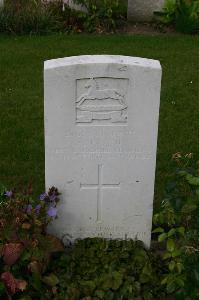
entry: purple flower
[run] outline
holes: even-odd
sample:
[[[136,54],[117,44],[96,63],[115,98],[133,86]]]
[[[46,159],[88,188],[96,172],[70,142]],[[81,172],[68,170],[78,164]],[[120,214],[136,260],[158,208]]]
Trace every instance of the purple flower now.
[[[12,191],[6,191],[5,195],[10,198],[12,197],[13,193]]]
[[[51,207],[53,206],[49,207],[47,212],[48,216],[52,217],[56,217],[57,213],[57,208],[55,207]]]
[[[30,204],[28,204],[26,210],[27,213],[31,213],[32,207],[32,205]]]
[[[57,196],[53,193],[50,197],[50,201],[53,202],[56,200]]]
[[[39,213],[41,208],[41,205],[39,204],[37,205],[36,205],[35,209],[36,213],[40,214]]]
[[[48,195],[46,193],[42,193],[39,198],[42,202]]]

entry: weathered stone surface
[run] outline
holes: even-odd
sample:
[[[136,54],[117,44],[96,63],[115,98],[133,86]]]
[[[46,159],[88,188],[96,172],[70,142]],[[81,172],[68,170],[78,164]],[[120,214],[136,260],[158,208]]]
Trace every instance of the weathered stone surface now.
[[[72,0],[64,0],[63,2],[67,5],[68,5],[73,9],[86,12],[87,10],[85,7],[79,4],[74,3],[74,1]]]
[[[58,210],[58,218],[53,224],[50,231],[60,237],[64,237],[64,241],[97,236],[107,238],[137,238],[143,240],[146,245],[150,245],[156,154],[161,74],[161,68],[158,61],[146,59],[121,56],[96,55],[64,58],[46,61],[44,70],[45,84],[45,166],[46,188],[53,185],[59,188],[62,195]]]
[[[154,11],[161,11],[164,5],[165,1],[166,0],[128,0],[128,20],[136,22],[137,21],[144,21],[142,22],[148,21],[152,21]]]

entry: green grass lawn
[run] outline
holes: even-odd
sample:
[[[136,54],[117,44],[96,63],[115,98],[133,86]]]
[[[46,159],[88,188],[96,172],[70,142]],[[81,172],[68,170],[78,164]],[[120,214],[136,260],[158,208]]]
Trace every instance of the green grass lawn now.
[[[156,201],[162,198],[163,186],[167,176],[171,171],[171,155],[179,151],[187,153],[192,152],[199,158],[199,101],[198,97],[199,91],[199,37],[178,35],[174,36],[132,36],[118,35],[96,36],[76,35],[70,36],[57,35],[53,36],[33,37],[10,37],[0,36],[0,166],[0,181],[11,188],[19,184],[33,183],[34,191],[38,194],[44,190],[44,138],[43,105],[43,62],[48,59],[68,56],[88,54],[117,54],[157,59],[161,62],[163,69],[160,116],[157,161],[156,184]]]

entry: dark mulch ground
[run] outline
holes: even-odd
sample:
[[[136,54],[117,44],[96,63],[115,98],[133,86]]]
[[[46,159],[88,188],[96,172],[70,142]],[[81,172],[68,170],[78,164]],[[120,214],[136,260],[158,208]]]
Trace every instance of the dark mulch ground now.
[[[164,26],[157,23],[128,23],[130,24],[125,24],[119,28],[123,28],[116,31],[119,33],[125,33],[131,35],[150,35],[154,36],[161,35],[168,35],[173,36],[178,35],[184,35],[180,33],[175,31],[174,27],[170,26]],[[198,35],[199,35],[199,31],[195,34]]]
[[[133,24],[128,24],[125,29],[127,33],[132,34],[147,34],[151,35],[168,34],[176,34],[174,28],[170,27],[163,27],[155,23],[135,23]]]

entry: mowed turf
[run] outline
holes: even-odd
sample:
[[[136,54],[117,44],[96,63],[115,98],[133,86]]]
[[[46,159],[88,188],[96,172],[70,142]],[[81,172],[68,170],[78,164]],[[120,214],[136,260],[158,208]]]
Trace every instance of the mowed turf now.
[[[163,187],[168,175],[171,171],[171,157],[173,153],[180,152],[186,153],[193,152],[195,157],[199,157],[199,37],[179,35],[173,36],[137,36],[117,35],[97,36],[75,35],[69,36],[57,35],[38,37],[0,37],[0,181],[11,188],[20,184],[27,184],[31,181],[36,195],[44,190],[44,135],[43,102],[43,62],[48,59],[69,56],[88,54],[114,54],[144,57],[160,60],[163,70],[159,130],[155,192],[156,204],[163,198]]]

